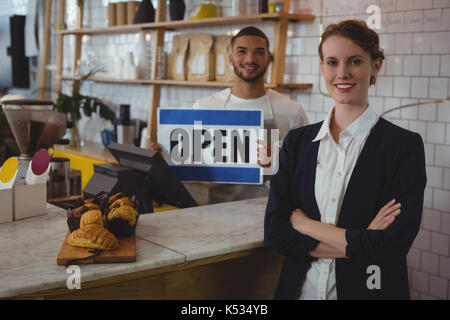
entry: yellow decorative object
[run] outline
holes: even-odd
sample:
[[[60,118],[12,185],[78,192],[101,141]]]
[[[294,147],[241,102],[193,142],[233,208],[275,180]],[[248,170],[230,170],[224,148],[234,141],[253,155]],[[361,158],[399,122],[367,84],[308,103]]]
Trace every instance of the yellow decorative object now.
[[[13,157],[10,157],[0,168],[0,182],[5,183],[9,182],[15,176],[18,169],[18,162],[17,158]]]
[[[275,7],[275,1],[269,1],[268,4],[268,13],[274,13],[276,12]]]
[[[206,18],[213,18],[218,16],[217,11],[217,7],[215,4],[209,3],[203,3],[205,4],[201,4],[193,9],[191,15],[191,17],[189,17],[189,20],[203,19]]]

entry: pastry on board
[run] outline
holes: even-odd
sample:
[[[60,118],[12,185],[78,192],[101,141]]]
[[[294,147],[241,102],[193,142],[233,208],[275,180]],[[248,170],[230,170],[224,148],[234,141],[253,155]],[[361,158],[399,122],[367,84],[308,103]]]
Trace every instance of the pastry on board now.
[[[70,232],[74,233],[76,231],[92,224],[96,225],[109,231],[115,237],[119,238],[132,236],[134,234],[139,214],[137,210],[138,206],[138,202],[133,197],[129,198],[126,194],[119,192],[108,198],[107,193],[101,193],[94,198],[84,200],[84,204],[77,208],[68,210],[67,217],[67,221]]]
[[[117,237],[129,237],[134,233],[139,213],[133,207],[129,206],[119,206],[121,207],[114,208],[108,213],[107,217],[107,221],[108,229]]]
[[[108,214],[108,221],[110,221],[117,217],[120,217],[127,222],[130,226],[134,226],[136,223],[136,218],[138,214],[136,210],[133,207],[129,206],[119,206],[121,207],[113,208]]]
[[[91,202],[87,203],[86,203],[83,205],[89,208],[89,210],[100,210],[101,208],[99,204]]]
[[[82,201],[82,205],[78,207],[73,209],[69,209],[67,213],[67,222],[70,232],[77,230],[80,226],[81,216],[86,212],[92,210],[98,210],[102,213],[105,209],[107,198],[107,192],[101,192],[93,198],[85,199]]]
[[[84,205],[83,205],[79,207],[71,210],[72,215],[77,218],[80,218],[83,213],[89,210],[90,210],[88,206]]]
[[[80,224],[80,228],[81,228],[86,225],[92,224],[96,224],[102,227],[104,227],[103,218],[102,212],[99,210],[91,210],[84,212],[81,217]]]
[[[100,207],[98,204],[90,203],[85,203],[85,204],[77,208],[69,210],[67,213],[67,221],[70,232],[72,232],[79,228],[80,228],[80,224],[82,216],[84,216],[85,213],[89,211],[95,210],[100,212],[101,214]]]
[[[70,233],[74,231],[80,227],[80,220],[83,213],[90,210],[88,206],[84,205],[74,209],[69,209],[67,213],[67,222],[69,229]]]
[[[103,210],[107,203],[107,193],[105,192],[99,192],[95,197],[86,199],[83,200],[85,205],[86,205],[91,209],[97,209],[103,211]]]
[[[118,248],[119,243],[115,236],[110,232],[104,228],[96,224],[90,224],[79,228],[70,234],[68,241],[70,245],[81,247],[96,248],[94,249],[112,250]]]
[[[117,200],[121,198],[127,197],[125,193],[121,192],[120,192],[118,193],[117,193],[111,196],[108,200],[108,207],[112,205],[112,203],[113,203]]]
[[[134,205],[128,197],[123,197],[121,198],[116,200],[109,206],[109,210],[122,206],[127,206],[134,207]]]

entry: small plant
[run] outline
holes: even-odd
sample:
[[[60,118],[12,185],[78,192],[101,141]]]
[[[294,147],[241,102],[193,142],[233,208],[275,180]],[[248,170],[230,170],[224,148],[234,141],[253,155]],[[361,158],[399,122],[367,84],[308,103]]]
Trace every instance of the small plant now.
[[[113,122],[115,118],[115,113],[104,103],[98,98],[80,94],[80,83],[73,83],[72,94],[68,95],[58,91],[58,96],[54,105],[54,110],[67,114],[68,119],[67,120],[71,122],[72,126],[69,146],[74,147],[80,147],[82,144],[77,125],[78,121],[82,118],[82,111],[86,117],[90,117],[94,113],[98,113],[102,118]],[[94,74],[104,70],[101,68],[95,68],[80,78],[80,82],[87,80]]]
[[[94,113],[98,112],[101,117],[107,120],[114,121],[115,117],[115,113],[104,103],[98,98],[80,94],[79,90],[79,86],[73,85],[72,95],[67,95],[61,92],[58,92],[58,96],[54,105],[54,109],[69,116],[69,119],[75,126],[82,116],[82,110],[85,116],[90,117]],[[81,82],[89,79],[89,77],[103,70],[96,68],[80,78]]]

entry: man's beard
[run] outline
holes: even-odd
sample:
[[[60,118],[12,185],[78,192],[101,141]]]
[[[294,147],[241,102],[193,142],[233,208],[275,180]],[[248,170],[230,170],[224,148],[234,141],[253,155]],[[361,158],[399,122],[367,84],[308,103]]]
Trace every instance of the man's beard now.
[[[249,82],[255,82],[262,78],[265,74],[267,67],[265,67],[258,73],[252,76],[246,77],[245,77],[242,72],[240,72],[238,67],[233,63],[233,69],[235,73],[238,77],[244,81]]]

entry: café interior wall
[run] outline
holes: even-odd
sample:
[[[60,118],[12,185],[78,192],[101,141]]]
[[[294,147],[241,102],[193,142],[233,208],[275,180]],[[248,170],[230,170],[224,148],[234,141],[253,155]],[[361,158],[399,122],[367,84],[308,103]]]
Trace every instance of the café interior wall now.
[[[322,121],[333,104],[331,99],[321,94],[327,90],[319,71],[319,60],[317,52],[321,28],[331,23],[347,19],[369,19],[366,10],[369,5],[377,5],[381,11],[381,29],[377,30],[386,59],[375,86],[369,90],[369,103],[379,114],[397,106],[424,101],[447,98],[450,94],[450,0],[290,0],[293,8],[309,9],[316,17],[315,21],[290,24],[288,36],[285,82],[313,82],[313,89],[307,90],[287,91],[283,93],[303,104],[311,123]],[[400,126],[419,133],[425,143],[427,183],[421,229],[408,255],[408,267],[412,299],[450,299],[450,102],[408,108],[390,113],[384,117]],[[118,85],[84,82],[81,91],[103,99],[117,111],[121,103],[131,104],[131,116],[147,121],[149,100],[148,86]],[[112,65],[111,57],[135,50],[138,41],[136,35],[86,37],[83,49],[94,61]],[[161,91],[161,106],[188,107],[197,99],[214,93],[217,89],[166,86]],[[84,25],[90,27],[102,27],[107,25],[106,0],[91,0],[86,2]],[[81,132],[84,139],[100,141],[100,130],[109,125],[97,117],[81,121]],[[67,36],[64,45],[64,72],[71,73],[73,38]],[[229,34],[243,25],[186,30],[182,32],[210,32],[214,34]],[[266,22],[258,25],[273,39],[272,23]],[[222,6],[224,15],[231,15],[230,1],[216,1]],[[10,5],[9,9],[26,5],[27,0],[6,0]],[[165,50],[170,52],[171,31],[165,37]],[[188,13],[201,0],[186,1]],[[250,0],[247,12],[256,11],[256,0]],[[64,81],[63,90],[68,92],[71,87],[70,81]],[[53,22],[57,9],[53,8]],[[54,62],[55,54],[52,49],[51,56]],[[52,38],[52,48],[56,42]]]

